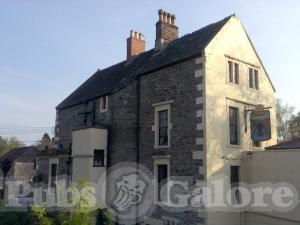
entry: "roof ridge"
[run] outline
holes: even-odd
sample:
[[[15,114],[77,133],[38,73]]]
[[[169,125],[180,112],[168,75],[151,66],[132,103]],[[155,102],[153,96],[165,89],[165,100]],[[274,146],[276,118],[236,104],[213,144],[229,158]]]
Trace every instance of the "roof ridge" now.
[[[154,47],[140,54],[129,62],[125,60],[110,66],[102,70],[98,70],[75,90],[55,108],[58,110],[74,106],[97,98],[101,96],[106,95],[119,90],[128,85],[131,81],[137,77],[163,68],[202,54],[203,50],[233,15],[231,15],[218,21],[203,27],[193,32],[180,37],[168,43],[165,48],[158,51]]]

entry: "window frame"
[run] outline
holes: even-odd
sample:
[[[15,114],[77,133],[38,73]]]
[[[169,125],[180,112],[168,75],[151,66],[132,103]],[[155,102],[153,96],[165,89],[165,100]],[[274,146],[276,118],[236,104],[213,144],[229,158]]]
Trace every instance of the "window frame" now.
[[[52,158],[49,160],[48,173],[48,188],[52,188],[53,187],[52,184],[54,184],[58,181],[57,180],[59,169],[59,159],[57,158]],[[56,165],[56,172],[55,176],[53,176],[52,171],[52,165],[56,164],[54,165]],[[55,178],[55,180],[53,183],[53,178]]]
[[[154,147],[155,149],[160,148],[170,148],[171,144],[171,131],[172,127],[171,118],[171,103],[165,104],[161,103],[163,104],[158,104],[153,105],[155,106],[154,127],[153,125],[152,129],[154,132]],[[160,120],[159,113],[162,111],[167,111],[167,125],[168,125],[166,129],[167,129],[168,140],[166,145],[160,145],[159,138],[159,121],[160,123],[159,118]]]
[[[247,86],[251,89],[255,90],[259,90],[259,83],[260,85],[259,76],[259,70],[255,68],[251,67],[249,67],[248,70],[248,74],[249,80],[248,78],[249,85]]]
[[[228,83],[233,84],[239,85],[240,83],[240,64],[237,62],[233,60],[227,60],[227,63]]]
[[[235,84],[239,84],[240,76],[240,67],[238,63],[234,62],[234,82]]]
[[[103,149],[94,149],[93,160],[93,167],[105,167],[105,150]],[[102,152],[102,155],[99,156],[102,156],[102,162],[101,166],[99,163],[99,165],[94,162],[96,162],[95,158],[96,160],[96,155],[95,153],[98,152]]]
[[[256,90],[259,90],[259,82],[260,84],[259,79],[259,73],[257,69],[254,69],[254,85]]]
[[[228,119],[229,133],[229,137],[228,141],[230,146],[239,146],[240,144],[240,111],[238,107],[233,106],[229,106],[228,109]],[[234,125],[236,126],[236,142],[231,142],[231,126]],[[236,111],[236,124],[232,124],[231,121],[231,109],[237,110]]]
[[[171,156],[169,155],[165,155],[163,156],[155,156],[154,161],[154,177],[155,183],[154,194],[154,202],[159,205],[162,202],[159,200],[158,191],[158,171],[159,173],[158,168],[161,165],[166,165],[167,167],[167,177],[166,182],[169,182],[170,180],[171,175],[170,164],[170,160]],[[168,186],[167,191],[168,191],[167,195],[168,199],[170,195],[169,196],[170,187]],[[169,199],[166,200],[169,201]],[[166,184],[168,185],[170,184]]]
[[[230,83],[234,83],[234,76],[233,78],[234,72],[233,65],[233,61],[230,60],[229,59],[227,64],[228,66],[228,78],[230,79],[228,79]]]
[[[241,167],[238,165],[230,165],[230,179],[231,197],[231,205],[237,205],[241,203],[241,193],[234,193],[239,195],[234,196],[233,190],[232,189],[241,187],[240,186],[241,180]],[[237,171],[237,181],[233,180],[233,169],[238,169],[235,172]]]
[[[108,111],[108,96],[104,96],[100,97],[100,113],[103,113]],[[105,102],[105,106],[104,108],[104,104]]]

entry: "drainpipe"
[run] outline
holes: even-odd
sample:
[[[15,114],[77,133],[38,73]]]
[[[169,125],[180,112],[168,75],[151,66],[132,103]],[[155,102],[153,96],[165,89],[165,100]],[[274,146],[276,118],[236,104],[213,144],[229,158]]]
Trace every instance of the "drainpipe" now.
[[[140,84],[140,76],[138,76],[137,78],[136,91],[137,101],[137,105],[136,126],[136,157],[137,171],[137,176],[138,174],[139,168],[140,154],[139,156],[140,144],[139,140],[140,138],[140,89],[141,91]],[[137,204],[136,213],[136,225],[138,225],[138,217],[139,213],[138,206]]]

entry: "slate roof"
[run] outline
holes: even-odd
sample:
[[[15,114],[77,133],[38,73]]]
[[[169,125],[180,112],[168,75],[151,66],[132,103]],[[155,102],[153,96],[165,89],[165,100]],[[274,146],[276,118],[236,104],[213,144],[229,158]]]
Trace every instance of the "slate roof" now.
[[[164,49],[160,50],[152,49],[139,55],[129,62],[124,61],[103,70],[99,70],[96,72],[86,81],[70,95],[55,108],[59,110],[66,108],[92,100],[104,95],[112,93],[124,87],[134,80],[139,76],[144,75],[151,72],[180,62],[187,59],[200,55],[206,46],[220,30],[229,20],[233,15],[228,17],[227,17],[222,20],[204,27],[199,30],[170,42]]]
[[[269,150],[274,150],[291,149],[299,149],[300,151],[300,137],[296,138],[295,138],[292,140],[280,143],[276,145],[270,146],[265,149]]]
[[[12,162],[32,162],[35,160],[38,150],[33,146],[29,146],[27,147],[23,147],[11,149],[11,150],[0,157],[0,162],[2,162],[7,159],[8,160]]]

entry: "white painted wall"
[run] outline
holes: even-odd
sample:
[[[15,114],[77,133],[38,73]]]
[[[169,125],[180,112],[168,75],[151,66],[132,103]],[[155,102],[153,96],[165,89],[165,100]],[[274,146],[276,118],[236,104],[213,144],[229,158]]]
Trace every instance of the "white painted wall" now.
[[[299,161],[300,159],[300,150],[294,150],[276,150],[272,151],[256,152],[249,156],[245,157],[243,165],[245,167],[245,171],[249,171],[251,182],[252,184],[256,184],[262,182],[270,182],[274,184],[278,183],[285,182],[292,184],[299,193],[300,187],[300,175],[299,177],[300,165]],[[281,213],[279,212],[272,212],[270,213],[260,212],[261,215],[253,213],[254,212],[245,214],[246,225],[258,225],[262,224],[275,225],[289,225],[300,224],[300,204],[296,208],[288,212]],[[299,222],[292,222],[297,221]]]
[[[107,155],[107,133],[108,133],[106,129],[91,128],[85,129],[73,131],[72,136],[72,152],[73,162],[72,169],[73,167],[72,178],[72,182],[78,182],[82,178],[87,181],[91,182],[91,183],[96,189],[96,195],[98,199],[98,206],[102,208],[105,201],[105,199],[100,200],[100,192],[104,193],[106,191],[102,189],[106,187],[105,180],[100,180],[100,178],[106,177]],[[94,167],[93,165],[94,149],[104,149],[105,160],[104,161],[105,167]]]
[[[225,175],[230,176],[230,165],[241,165],[242,153],[246,151],[261,151],[263,147],[275,144],[277,136],[276,131],[275,93],[259,59],[254,50],[240,21],[236,17],[232,17],[210,43],[209,43],[204,52],[205,62],[204,66],[205,70],[205,119],[206,129],[205,133],[206,141],[206,173],[209,187],[212,176]],[[272,139],[263,143],[262,148],[253,148],[251,143],[250,132],[245,133],[244,111],[245,107],[252,108],[259,103],[271,107]],[[231,146],[229,143],[229,133],[228,110],[229,106],[233,106],[239,108],[240,114],[240,146]],[[208,225],[240,225],[242,220],[240,213],[213,213],[209,212],[207,218]],[[228,74],[228,57],[236,58],[240,68],[240,85],[229,83]],[[260,80],[260,91],[249,88],[248,70],[249,64],[254,65],[258,68]],[[226,191],[229,187],[229,181],[225,187]],[[247,124],[249,130],[249,116]]]

